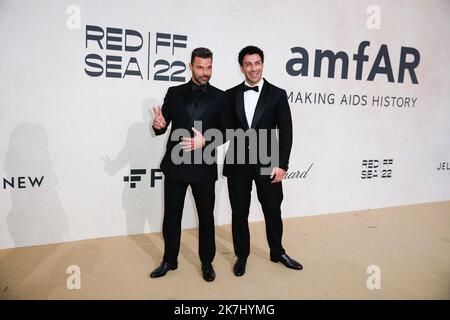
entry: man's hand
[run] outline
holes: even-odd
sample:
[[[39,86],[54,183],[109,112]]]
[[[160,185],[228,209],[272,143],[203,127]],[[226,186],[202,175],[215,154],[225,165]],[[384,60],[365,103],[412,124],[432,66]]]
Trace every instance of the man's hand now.
[[[182,142],[180,142],[181,148],[185,151],[191,151],[202,147],[205,146],[205,140],[203,136],[198,130],[193,127],[192,128],[192,129],[194,133],[194,138],[188,138],[184,137],[182,138]]]
[[[286,171],[280,168],[276,167],[274,167],[271,174],[270,178],[273,179],[271,178],[275,177],[272,181],[271,183],[277,183],[282,181],[285,175]]]
[[[159,106],[155,106],[157,107],[153,107],[154,118],[153,122],[153,126],[156,130],[160,130],[166,127],[167,124],[165,119],[162,113],[161,107]]]

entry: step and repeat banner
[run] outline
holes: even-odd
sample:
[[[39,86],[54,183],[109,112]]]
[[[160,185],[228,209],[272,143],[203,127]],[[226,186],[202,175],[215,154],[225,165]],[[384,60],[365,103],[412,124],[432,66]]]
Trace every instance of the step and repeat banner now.
[[[212,84],[222,89],[227,89],[243,81],[237,60],[238,51],[246,45],[256,45],[265,51],[264,75],[267,80],[287,91],[294,123],[294,141],[289,170],[284,181],[283,218],[297,217],[446,200],[450,199],[450,160],[449,61],[450,1],[440,1],[334,1],[262,0],[206,1],[22,1],[2,0],[0,4],[0,160],[1,164],[0,215],[0,248],[6,248],[139,233],[160,232],[163,213],[163,176],[159,167],[168,135],[155,137],[150,129],[152,106],[161,105],[168,88],[190,80],[189,63],[191,50],[201,45],[210,48],[214,55]],[[231,223],[231,215],[225,178],[220,175],[216,188],[215,220],[217,225]],[[198,224],[193,196],[189,191],[185,204],[182,228],[194,228]],[[263,220],[261,209],[254,192],[252,200],[250,221]]]

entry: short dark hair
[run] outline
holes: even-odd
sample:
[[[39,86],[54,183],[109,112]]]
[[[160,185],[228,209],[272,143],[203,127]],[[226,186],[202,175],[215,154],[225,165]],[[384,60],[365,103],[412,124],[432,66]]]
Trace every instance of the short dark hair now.
[[[246,55],[258,54],[260,56],[262,64],[263,62],[264,64],[264,55],[263,51],[259,48],[255,46],[246,46],[246,47],[242,49],[239,53],[238,59],[240,66],[242,66],[244,57]]]
[[[191,64],[193,64],[196,56],[197,57],[198,57],[206,59],[207,58],[211,58],[212,60],[213,55],[212,51],[210,49],[203,47],[198,47],[193,50],[191,56]]]

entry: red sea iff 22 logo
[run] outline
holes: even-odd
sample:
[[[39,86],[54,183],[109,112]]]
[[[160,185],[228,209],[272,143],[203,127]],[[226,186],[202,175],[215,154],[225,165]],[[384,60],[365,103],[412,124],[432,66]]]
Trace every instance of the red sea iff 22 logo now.
[[[361,179],[365,179],[365,180],[369,179],[380,178],[384,179],[387,178],[392,178],[392,173],[393,159],[387,159],[379,160],[374,159],[370,160],[362,160],[362,166]]]
[[[85,74],[90,77],[101,77],[126,79],[130,78],[144,80],[144,77],[148,80],[178,82],[185,82],[185,78],[186,65],[183,61],[185,59],[187,44],[187,35],[163,33],[158,32],[152,34],[150,31],[144,40],[143,34],[135,30],[110,27],[103,28],[95,25],[86,25],[85,34],[85,47],[87,51],[85,58]],[[167,60],[168,55],[171,61]]]

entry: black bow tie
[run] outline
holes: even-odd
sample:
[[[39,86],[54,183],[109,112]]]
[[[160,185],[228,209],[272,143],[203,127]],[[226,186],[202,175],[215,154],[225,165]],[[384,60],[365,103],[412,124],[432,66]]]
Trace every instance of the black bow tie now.
[[[259,88],[258,86],[250,87],[244,84],[244,88],[243,91],[245,92],[249,90],[252,90],[256,92],[259,92]]]
[[[207,86],[206,85],[202,85],[200,86],[194,83],[192,83],[192,91],[195,91],[200,90],[204,92],[206,92],[207,88]]]

